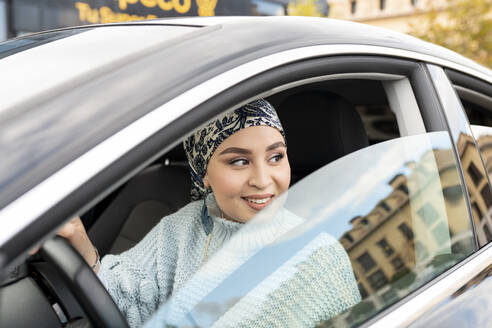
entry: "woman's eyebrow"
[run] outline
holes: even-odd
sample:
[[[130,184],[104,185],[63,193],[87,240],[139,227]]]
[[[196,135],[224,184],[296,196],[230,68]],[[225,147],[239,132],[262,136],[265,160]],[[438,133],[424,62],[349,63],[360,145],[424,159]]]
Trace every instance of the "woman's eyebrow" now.
[[[277,142],[269,146],[268,146],[266,150],[269,151],[275,149],[279,147],[283,147],[286,148],[286,146],[284,142],[280,141],[278,142]]]
[[[229,147],[221,152],[219,155],[234,153],[235,154],[241,154],[248,155],[252,154],[252,150],[236,147]],[[268,151],[281,147],[286,147],[284,143],[280,141],[279,141],[267,147],[266,150]]]
[[[250,150],[242,148],[234,147],[230,147],[222,151],[219,155],[221,155],[231,153],[248,155],[252,153]]]

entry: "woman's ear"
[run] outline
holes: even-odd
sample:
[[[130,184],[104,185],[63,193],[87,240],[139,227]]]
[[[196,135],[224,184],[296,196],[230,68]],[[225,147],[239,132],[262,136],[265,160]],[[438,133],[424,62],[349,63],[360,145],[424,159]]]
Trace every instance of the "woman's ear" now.
[[[208,176],[206,174],[203,179],[203,183],[206,188],[209,188],[210,186],[210,184],[208,180]]]

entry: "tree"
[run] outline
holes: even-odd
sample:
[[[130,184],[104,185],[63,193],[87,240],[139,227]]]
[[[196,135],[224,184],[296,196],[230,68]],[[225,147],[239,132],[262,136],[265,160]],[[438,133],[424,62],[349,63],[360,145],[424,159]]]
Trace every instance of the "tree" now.
[[[319,8],[316,0],[293,0],[288,4],[287,9],[287,14],[291,16],[304,16],[321,17],[323,16]]]
[[[447,4],[443,9],[432,8],[428,13],[423,16],[423,20],[417,24],[411,24],[410,34],[425,40],[445,47],[486,66],[492,67],[492,0],[446,0]]]

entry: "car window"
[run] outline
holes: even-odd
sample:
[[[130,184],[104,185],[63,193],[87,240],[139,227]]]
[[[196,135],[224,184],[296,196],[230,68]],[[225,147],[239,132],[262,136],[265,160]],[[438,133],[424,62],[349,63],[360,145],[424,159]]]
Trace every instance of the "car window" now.
[[[289,190],[283,207],[304,220],[298,226],[272,245],[260,249],[241,264],[215,289],[211,288],[215,270],[221,268],[207,266],[167,303],[166,314],[158,318],[180,327],[195,324],[201,326],[248,323],[254,326],[266,317],[273,316],[282,322],[284,316],[286,325],[300,324],[306,319],[310,306],[321,306],[326,302],[339,309],[316,324],[321,327],[353,326],[365,320],[413,291],[465,257],[474,250],[474,241],[464,195],[448,132],[434,132],[386,141],[355,152],[327,165],[299,182]],[[342,290],[323,296],[324,284],[337,283],[323,252],[325,246],[341,249],[350,266],[353,282],[357,289],[357,302],[344,309],[343,300],[350,291]],[[239,233],[260,227],[268,212],[248,223]],[[193,307],[184,311],[182,297],[189,294],[191,288],[196,298]],[[277,313],[271,312],[280,298],[285,308],[278,304]],[[196,281],[202,281],[203,290],[197,289]],[[182,314],[175,317],[174,310]],[[311,266],[314,257],[316,266]]]
[[[465,160],[462,165],[465,173],[471,180],[467,187],[477,196],[470,200],[474,214],[481,219],[475,223],[479,242],[483,244],[492,240],[492,217],[489,210],[492,205],[492,193],[490,187],[490,180],[488,176],[492,173],[492,98],[482,93],[459,85],[455,85],[455,89],[460,99],[470,124],[471,131],[475,139],[476,145],[480,151],[481,159],[473,161]],[[467,142],[468,143],[462,143],[464,150],[475,144]],[[478,168],[483,164],[486,169],[486,173]]]
[[[449,133],[445,131],[426,133],[409,81],[404,78],[392,82],[348,80],[339,80],[273,95],[270,100],[275,104],[287,134],[289,154],[295,183],[285,195],[255,217],[213,256],[207,264],[156,313],[149,323],[164,322],[172,326],[255,326],[280,322],[286,326],[344,327],[358,325],[412,292],[461,260],[475,250],[474,237],[463,188]],[[313,154],[309,151],[305,136],[311,134],[298,115],[289,116],[286,108],[293,112],[300,107],[296,101],[312,102],[321,92],[331,99],[336,98],[344,113],[355,107],[356,119],[343,127],[342,141],[333,137],[329,118],[319,112],[307,123],[314,131],[312,119],[325,122],[324,138],[320,138]],[[240,239],[254,231],[263,231],[279,212],[296,222],[295,227],[277,237],[274,243],[251,249],[239,260],[224,260]],[[366,134],[369,138],[365,146],[355,147],[344,154],[337,153],[339,143],[355,143]],[[321,152],[327,152],[327,161],[318,167],[313,159]],[[347,90],[361,90],[358,97],[337,99],[347,95]],[[303,158],[296,154],[295,147],[300,147]],[[360,126],[354,123],[358,117],[364,123]],[[326,100],[330,111],[336,106]],[[309,165],[315,170],[308,171],[303,165]],[[310,105],[304,109],[308,114]]]

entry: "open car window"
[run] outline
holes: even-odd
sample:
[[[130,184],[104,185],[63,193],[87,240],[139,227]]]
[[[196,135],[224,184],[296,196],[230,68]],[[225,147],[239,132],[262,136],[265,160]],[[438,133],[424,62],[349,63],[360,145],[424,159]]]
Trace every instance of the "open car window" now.
[[[352,153],[325,166],[300,181],[274,203],[251,221],[217,252],[208,264],[164,305],[150,321],[158,320],[177,327],[196,326],[256,326],[260,322],[283,322],[287,326],[317,325],[321,327],[350,326],[364,321],[412,292],[471,253],[475,246],[465,199],[448,132],[434,132],[388,140]],[[215,266],[240,237],[269,228],[268,222],[278,213],[282,211],[300,219],[286,232],[281,234],[273,244],[254,248],[241,260],[224,267]]]

